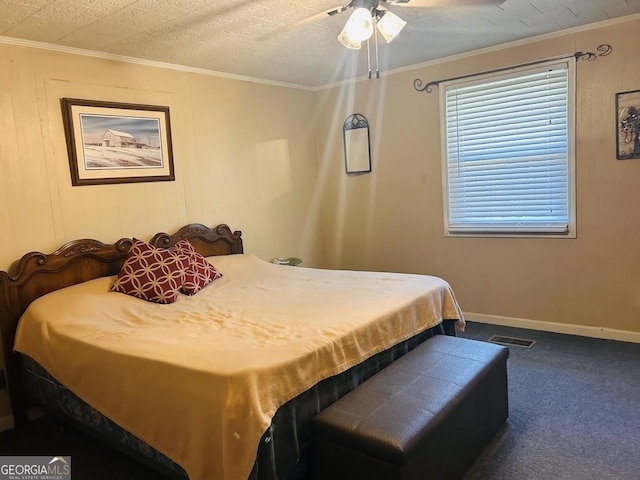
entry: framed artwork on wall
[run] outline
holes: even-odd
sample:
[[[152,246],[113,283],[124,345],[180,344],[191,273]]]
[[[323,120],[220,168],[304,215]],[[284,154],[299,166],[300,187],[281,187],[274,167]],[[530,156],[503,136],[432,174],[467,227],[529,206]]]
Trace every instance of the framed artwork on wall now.
[[[640,90],[616,93],[616,111],[617,115],[616,132],[616,158],[620,160],[629,159],[640,159]]]
[[[160,106],[62,98],[61,102],[72,183],[73,186],[144,182],[167,181],[175,180],[172,149],[169,110],[168,106]]]

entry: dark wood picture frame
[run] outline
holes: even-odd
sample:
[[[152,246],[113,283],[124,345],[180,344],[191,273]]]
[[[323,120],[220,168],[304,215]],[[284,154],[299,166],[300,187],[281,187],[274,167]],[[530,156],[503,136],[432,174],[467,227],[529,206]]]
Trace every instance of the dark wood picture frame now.
[[[633,159],[640,159],[640,90],[616,93],[616,158],[620,160]]]
[[[172,149],[169,106],[161,106],[66,98],[62,98],[61,103],[72,183],[73,186],[165,181],[175,181],[175,176]]]

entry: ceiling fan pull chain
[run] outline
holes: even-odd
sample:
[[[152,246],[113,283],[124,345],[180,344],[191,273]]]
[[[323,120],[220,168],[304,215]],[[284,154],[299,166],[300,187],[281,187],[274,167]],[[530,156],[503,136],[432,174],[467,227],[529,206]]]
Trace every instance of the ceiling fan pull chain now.
[[[366,40],[367,46],[367,52],[368,72],[368,78],[371,79],[372,77],[371,63],[370,44],[369,39]]]
[[[378,43],[378,33],[377,28],[374,28],[374,32],[375,38],[374,37],[375,47],[375,55],[376,75],[376,79],[380,79],[379,66]],[[373,19],[376,19],[375,15]],[[375,20],[376,22],[377,24],[377,20]]]

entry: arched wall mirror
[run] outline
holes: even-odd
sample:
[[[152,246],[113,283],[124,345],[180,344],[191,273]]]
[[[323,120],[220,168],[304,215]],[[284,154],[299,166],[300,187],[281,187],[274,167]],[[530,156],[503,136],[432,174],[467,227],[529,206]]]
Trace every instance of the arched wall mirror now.
[[[359,175],[371,172],[370,138],[368,121],[363,115],[355,113],[347,117],[343,125],[343,133],[345,164],[345,168],[347,175]]]

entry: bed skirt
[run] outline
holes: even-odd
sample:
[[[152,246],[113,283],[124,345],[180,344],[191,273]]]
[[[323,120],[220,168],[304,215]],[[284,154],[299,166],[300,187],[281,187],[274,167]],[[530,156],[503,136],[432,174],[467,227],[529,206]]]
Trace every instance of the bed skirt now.
[[[307,432],[310,419],[322,410],[419,344],[437,334],[455,335],[455,320],[446,320],[441,324],[432,328],[380,353],[342,373],[324,380],[291,400],[278,409],[269,428],[261,438],[254,467],[248,480],[303,480],[307,478],[308,444]],[[31,358],[22,355],[23,382],[27,397],[31,403],[41,406],[44,410],[140,461],[164,476],[174,479],[187,479],[187,473],[170,459],[105,417],[60,384],[43,368]]]

